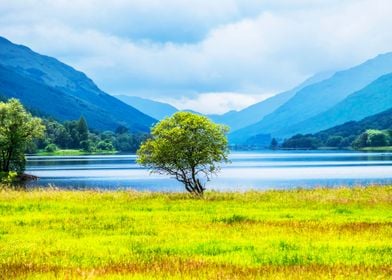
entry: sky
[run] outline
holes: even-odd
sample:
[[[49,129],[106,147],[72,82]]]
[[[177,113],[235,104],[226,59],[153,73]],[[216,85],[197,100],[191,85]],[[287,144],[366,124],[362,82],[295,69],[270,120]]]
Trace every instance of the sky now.
[[[381,53],[392,51],[392,1],[387,0],[112,0],[0,0],[0,35],[16,43],[26,45],[40,53],[52,56],[86,73],[102,89],[110,94],[134,95],[167,102],[181,109],[190,109],[205,113],[222,113],[232,110],[238,110],[285,90],[292,88],[315,73],[345,69],[360,63]]]

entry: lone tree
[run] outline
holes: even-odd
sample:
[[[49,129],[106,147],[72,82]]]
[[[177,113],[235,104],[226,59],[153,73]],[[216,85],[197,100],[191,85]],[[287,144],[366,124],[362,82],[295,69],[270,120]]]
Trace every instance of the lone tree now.
[[[28,144],[35,139],[43,136],[45,127],[43,125],[41,119],[31,116],[17,99],[11,99],[7,102],[0,102],[0,172],[7,172],[14,171],[20,174],[25,170],[25,151]]]
[[[193,194],[202,195],[205,190],[205,182],[210,180],[212,175],[217,173],[220,169],[218,163],[223,162],[228,162],[228,143],[226,135],[228,129],[226,126],[215,124],[206,117],[187,112],[178,112],[172,116],[161,121],[154,126],[151,131],[152,137],[144,142],[137,152],[138,156],[138,163],[152,170],[152,172],[174,176],[179,181],[183,183],[187,191]]]

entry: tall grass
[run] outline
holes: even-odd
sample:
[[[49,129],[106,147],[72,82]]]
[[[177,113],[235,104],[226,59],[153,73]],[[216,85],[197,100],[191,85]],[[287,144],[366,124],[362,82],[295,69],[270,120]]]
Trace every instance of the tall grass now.
[[[350,279],[392,278],[392,186],[329,189],[228,193],[209,192],[203,199],[194,199],[185,194],[141,193],[129,191],[116,191],[112,192],[47,190],[17,191],[3,189],[0,193],[0,278],[54,279],[59,278],[74,279],[110,278],[155,279],[164,278],[195,279]]]

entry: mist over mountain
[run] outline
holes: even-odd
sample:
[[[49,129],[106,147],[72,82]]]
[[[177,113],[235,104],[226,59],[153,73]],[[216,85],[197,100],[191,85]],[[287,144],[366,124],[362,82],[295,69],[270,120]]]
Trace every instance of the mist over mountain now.
[[[179,110],[173,106],[169,104],[148,99],[135,96],[120,95],[116,95],[115,97],[127,104],[148,115],[158,120],[160,120],[173,114]]]
[[[327,111],[285,130],[291,133],[312,133],[350,121],[357,121],[369,116],[373,115],[386,110],[392,107],[392,73],[382,76],[361,90],[350,95],[345,99]]]
[[[258,122],[263,119],[263,117],[271,113],[293,97],[298,91],[309,85],[319,82],[328,78],[333,74],[329,72],[317,74],[309,78],[302,83],[291,90],[280,93],[273,96],[267,99],[252,105],[242,110],[238,111],[231,111],[225,114],[221,115],[209,115],[210,118],[216,122],[228,125],[232,131],[245,127]]]
[[[0,37],[0,94],[8,98],[18,98],[27,107],[38,110],[53,117],[58,120],[62,121],[76,119],[83,115],[91,128],[99,130],[115,130],[118,126],[123,125],[134,131],[141,131],[148,132],[150,127],[156,120],[99,89],[92,80],[83,73],[53,58],[39,54],[24,46],[14,44],[4,38]]]

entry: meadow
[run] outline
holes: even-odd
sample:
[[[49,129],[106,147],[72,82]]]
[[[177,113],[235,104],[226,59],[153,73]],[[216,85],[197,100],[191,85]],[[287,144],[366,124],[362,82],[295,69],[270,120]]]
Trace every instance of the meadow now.
[[[184,193],[155,193],[124,191],[69,191],[53,189],[40,189],[24,191],[0,189],[0,279],[212,279],[392,279],[392,186],[362,187],[329,189],[325,188],[235,193],[207,192],[204,198],[194,198]]]

